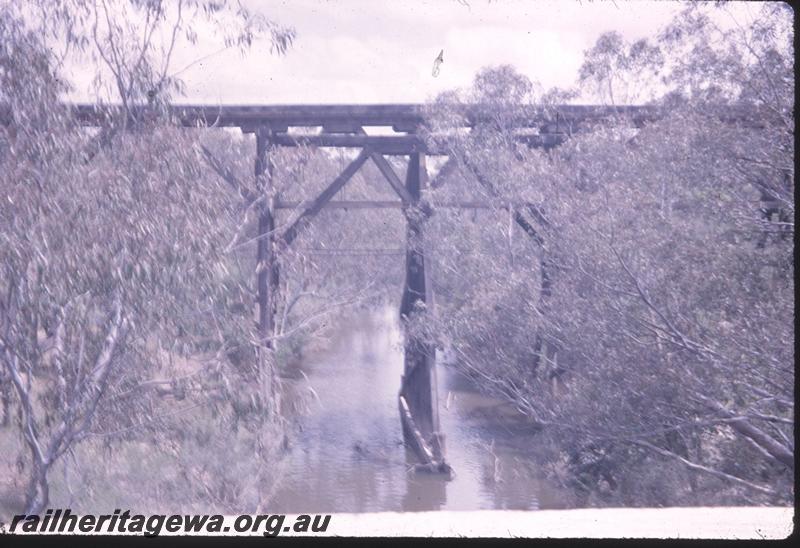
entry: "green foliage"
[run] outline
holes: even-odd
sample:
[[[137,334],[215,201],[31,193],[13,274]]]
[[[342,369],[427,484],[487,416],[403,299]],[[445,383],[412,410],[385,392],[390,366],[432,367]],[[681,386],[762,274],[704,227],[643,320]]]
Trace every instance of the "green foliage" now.
[[[156,441],[166,433],[175,402],[187,400],[211,407],[234,427],[241,421],[256,434],[266,418],[273,429],[278,422],[263,411],[273,407],[259,381],[263,379],[254,359],[249,283],[226,248],[238,220],[237,197],[214,175],[202,169],[195,146],[199,133],[175,128],[156,117],[133,121],[127,106],[148,99],[152,106],[163,103],[181,84],[167,71],[176,36],[198,22],[204,2],[66,2],[35,4],[22,16],[20,6],[4,3],[0,10],[0,98],[4,110],[0,115],[0,218],[3,228],[0,249],[0,353],[4,424],[12,416],[30,458],[20,460],[30,476],[25,505],[30,514],[41,510],[49,501],[49,471],[86,439],[101,439],[107,449],[146,432]],[[60,101],[69,88],[59,71],[65,55],[89,56],[106,69],[97,77],[114,88],[125,109],[95,132],[80,127]],[[281,53],[294,35],[265,20],[252,20],[244,9],[221,4],[212,11],[243,20],[245,27],[228,26],[226,32],[243,32],[225,43],[245,50],[255,36],[270,30]],[[242,351],[237,364],[226,358],[234,347]],[[169,28],[171,38],[159,45],[154,38]],[[155,99],[153,89],[165,92]]]
[[[696,5],[679,14],[655,42],[626,43],[619,33],[605,33],[587,53],[576,91],[546,93],[541,106],[550,108],[552,97],[594,96],[619,104],[651,97],[669,110],[661,120],[636,130],[622,119],[577,129],[566,143],[548,153],[522,149],[510,138],[527,87],[508,68],[484,69],[469,92],[444,97],[432,107],[430,139],[447,146],[462,175],[435,192],[435,197],[483,199],[494,207],[478,213],[438,214],[433,221],[437,233],[435,283],[438,295],[438,336],[451,343],[459,367],[545,426],[537,452],[578,495],[575,504],[640,505],[784,503],[792,500],[794,348],[793,307],[793,54],[787,47],[788,15],[784,9],[765,5],[753,22],[720,30],[717,17]],[[436,106],[477,97],[486,97],[496,115],[467,134],[456,134],[446,108],[437,116]],[[507,204],[533,204],[541,215],[528,215],[543,241],[525,235],[506,209]],[[734,104],[750,110],[737,124],[725,117],[723,107]],[[542,265],[551,269],[552,296],[542,294]]]

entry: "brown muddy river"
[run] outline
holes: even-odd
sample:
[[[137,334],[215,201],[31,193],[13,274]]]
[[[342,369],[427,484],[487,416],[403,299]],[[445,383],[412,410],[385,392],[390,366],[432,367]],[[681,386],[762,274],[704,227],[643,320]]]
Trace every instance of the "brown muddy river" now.
[[[282,467],[282,479],[268,503],[271,512],[359,512],[496,509],[530,510],[559,507],[557,494],[537,479],[537,465],[529,455],[529,448],[537,442],[535,432],[506,403],[480,394],[463,375],[438,360],[440,419],[446,438],[446,456],[455,473],[451,479],[408,471],[415,462],[413,455],[404,448],[396,398],[403,366],[401,336],[395,311],[386,307],[382,312],[357,316],[331,338],[324,352],[303,358],[295,378],[285,380],[285,407],[305,409],[290,416],[294,425],[291,446]]]

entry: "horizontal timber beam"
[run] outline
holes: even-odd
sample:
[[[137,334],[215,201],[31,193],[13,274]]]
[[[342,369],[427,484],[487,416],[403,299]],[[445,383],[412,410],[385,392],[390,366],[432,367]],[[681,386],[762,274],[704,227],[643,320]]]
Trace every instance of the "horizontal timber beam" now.
[[[386,200],[382,201],[374,200],[359,200],[357,201],[329,201],[322,207],[329,209],[402,209],[408,205],[396,200]],[[445,202],[434,202],[430,204],[433,208],[451,208],[480,209],[505,208],[505,206],[494,206],[488,202],[476,201],[447,201]],[[280,201],[275,204],[275,209],[295,209],[304,205],[307,202],[289,201]]]
[[[289,147],[299,146],[328,147],[346,147],[357,148],[368,147],[373,151],[378,153],[402,155],[425,150],[425,142],[415,135],[388,135],[376,136],[341,134],[301,135],[279,134],[275,140],[276,144]]]
[[[299,146],[356,148],[368,147],[377,154],[404,155],[416,153],[439,154],[445,154],[449,152],[446,148],[440,149],[428,146],[421,138],[415,135],[381,135],[377,136],[337,134],[303,135],[277,134],[272,138],[275,144],[288,147]],[[567,136],[563,134],[541,134],[537,135],[520,135],[515,138],[519,141],[534,147],[548,147],[555,146],[565,141]]]
[[[187,127],[237,127],[252,131],[259,127],[270,126],[276,129],[284,127],[339,125],[346,127],[373,126],[391,126],[400,131],[412,131],[424,122],[428,114],[434,114],[433,106],[417,104],[333,104],[327,105],[296,104],[292,105],[170,105],[165,113],[177,123]],[[519,127],[541,127],[552,124],[568,124],[618,117],[627,118],[637,125],[661,118],[670,111],[658,106],[557,105],[546,107],[527,105],[514,106],[515,124]],[[110,116],[117,116],[123,111],[119,105],[73,104],[64,104],[84,126],[104,125]],[[766,120],[772,118],[765,109],[749,105],[708,105],[703,112],[729,122],[750,119]],[[493,120],[493,107],[481,104],[443,106],[450,111],[456,111],[459,126],[468,127]],[[146,105],[134,105],[127,110],[133,118],[140,119],[153,110]],[[0,103],[0,123],[8,124],[13,118],[10,106]]]

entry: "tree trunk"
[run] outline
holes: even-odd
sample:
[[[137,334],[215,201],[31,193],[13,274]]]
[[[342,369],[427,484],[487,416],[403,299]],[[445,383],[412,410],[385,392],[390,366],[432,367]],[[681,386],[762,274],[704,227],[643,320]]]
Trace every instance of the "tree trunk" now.
[[[49,485],[47,476],[50,466],[40,461],[34,453],[33,458],[33,466],[27,489],[25,505],[25,512],[29,515],[42,513],[49,502]]]

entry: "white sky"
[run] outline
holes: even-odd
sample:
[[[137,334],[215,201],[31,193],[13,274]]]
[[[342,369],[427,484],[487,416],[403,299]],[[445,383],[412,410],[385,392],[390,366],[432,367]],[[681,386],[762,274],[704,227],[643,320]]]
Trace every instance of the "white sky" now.
[[[684,4],[676,1],[502,0],[240,0],[244,5],[284,25],[296,28],[296,41],[285,56],[270,55],[267,39],[256,44],[246,57],[229,50],[197,63],[180,74],[187,85],[187,97],[178,101],[196,103],[406,103],[423,102],[446,90],[469,86],[476,72],[484,66],[509,63],[545,88],[573,85],[584,53],[603,31],[618,30],[629,40],[653,36]],[[188,48],[186,43],[176,50],[172,65],[176,71],[218,49],[201,32],[199,45]],[[437,78],[432,76],[433,60],[443,48],[445,58]],[[90,76],[85,68],[77,79],[86,82]]]

